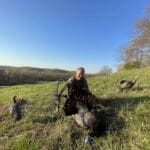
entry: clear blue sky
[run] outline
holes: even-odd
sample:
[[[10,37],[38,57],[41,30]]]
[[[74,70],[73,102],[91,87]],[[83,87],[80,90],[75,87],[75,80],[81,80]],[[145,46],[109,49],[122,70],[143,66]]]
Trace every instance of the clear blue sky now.
[[[137,20],[143,17],[145,13],[145,9],[150,2],[149,0],[0,0],[0,65],[23,66],[28,66],[52,68],[60,68],[69,70],[73,70],[80,66],[84,66],[88,72],[98,72],[103,65],[107,65],[115,69],[117,63],[116,59],[118,50],[123,46],[128,43],[134,30],[134,25]]]

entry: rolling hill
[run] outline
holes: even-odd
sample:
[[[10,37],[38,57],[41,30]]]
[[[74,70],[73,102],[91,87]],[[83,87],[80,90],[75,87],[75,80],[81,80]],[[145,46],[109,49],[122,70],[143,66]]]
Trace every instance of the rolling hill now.
[[[0,89],[0,149],[3,150],[7,149],[11,150],[50,150],[57,150],[61,149],[66,150],[73,150],[71,149],[84,150],[90,149],[99,150],[150,150],[150,68],[145,68],[141,69],[138,69],[126,71],[121,71],[109,76],[96,76],[87,78],[91,92],[97,97],[99,103],[105,106],[106,110],[105,110],[108,115],[107,120],[107,129],[106,134],[98,138],[94,138],[94,143],[91,147],[83,142],[87,131],[77,126],[72,117],[67,117],[63,115],[63,111],[60,112],[61,116],[57,119],[55,109],[54,101],[51,95],[53,92],[55,84],[54,82],[46,82],[42,84],[30,84],[10,86],[1,86]],[[8,108],[12,102],[12,97],[15,95],[25,99],[30,103],[25,108],[24,116],[22,120],[16,123],[14,122],[12,117],[8,114]],[[132,80],[136,76],[140,76],[135,86],[131,89],[122,93],[118,89],[118,84],[121,79],[125,79]],[[65,84],[62,81],[61,87]],[[62,100],[61,105],[63,105],[64,100]]]
[[[65,70],[59,69],[45,69],[41,68],[25,67],[18,67],[4,66],[0,66],[0,85],[12,85],[28,83],[37,83],[43,81],[54,81],[60,79],[65,80],[70,76],[74,73],[73,72]]]

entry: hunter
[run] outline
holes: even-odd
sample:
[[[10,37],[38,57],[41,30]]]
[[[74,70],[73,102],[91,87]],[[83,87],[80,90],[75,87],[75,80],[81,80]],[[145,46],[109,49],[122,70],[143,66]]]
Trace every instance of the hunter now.
[[[77,69],[74,77],[69,78],[69,79],[64,86],[60,92],[59,96],[61,96],[63,92],[67,89],[68,89],[68,97],[66,101],[64,106],[64,110],[66,115],[71,115],[79,112],[78,111],[76,107],[76,105],[77,101],[81,102],[88,107],[89,110],[91,110],[93,106],[96,102],[95,98],[91,93],[89,89],[87,81],[85,77],[85,69],[82,67],[81,67]]]

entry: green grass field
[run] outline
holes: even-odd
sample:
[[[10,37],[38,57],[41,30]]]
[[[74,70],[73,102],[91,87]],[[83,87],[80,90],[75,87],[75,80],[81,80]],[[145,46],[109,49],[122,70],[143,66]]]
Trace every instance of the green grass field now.
[[[110,76],[100,76],[88,78],[89,87],[93,94],[98,98],[99,102],[107,108],[106,111],[111,115],[107,119],[107,124],[108,128],[105,135],[99,138],[94,138],[94,144],[91,146],[89,146],[84,143],[84,139],[86,135],[85,129],[79,128],[71,117],[65,117],[62,111],[62,117],[55,119],[56,112],[53,108],[54,101],[51,97],[54,87],[54,82],[49,82],[41,84],[32,84],[12,86],[4,87],[0,87],[0,150],[6,149],[11,150],[73,150],[71,149],[84,150],[90,149],[99,150],[150,150],[150,68],[141,69],[126,71],[118,72]],[[26,99],[30,102],[25,109],[27,113],[24,112],[24,115],[22,120],[16,123],[13,120],[8,111],[8,108],[12,102],[12,97],[15,95]],[[119,79],[132,79],[136,76],[139,76],[138,82],[136,84],[133,89],[120,93],[117,87]],[[51,109],[48,108],[51,104]],[[64,82],[60,85],[63,86]]]

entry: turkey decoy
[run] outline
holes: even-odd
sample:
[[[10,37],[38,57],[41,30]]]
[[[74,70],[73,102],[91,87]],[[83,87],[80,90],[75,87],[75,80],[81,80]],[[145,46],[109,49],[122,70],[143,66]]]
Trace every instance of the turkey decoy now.
[[[22,111],[20,111],[24,108],[22,107],[27,104],[27,101],[25,99],[21,99],[17,100],[17,96],[14,96],[13,99],[13,104],[10,106],[9,111],[10,109],[10,114],[14,117],[15,121],[18,121],[22,119]]]
[[[121,80],[119,86],[120,91],[124,91],[123,90],[132,88],[135,84],[138,78],[138,76],[136,76],[133,81],[127,80]]]
[[[14,117],[15,121],[18,121],[22,118],[20,104],[17,102],[16,97],[15,95],[13,98],[13,103],[10,107],[10,114]]]

